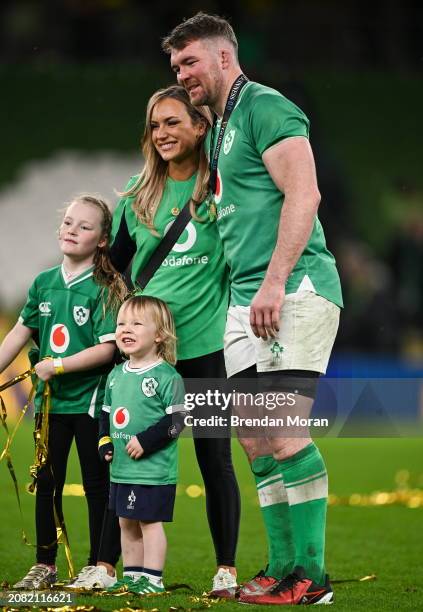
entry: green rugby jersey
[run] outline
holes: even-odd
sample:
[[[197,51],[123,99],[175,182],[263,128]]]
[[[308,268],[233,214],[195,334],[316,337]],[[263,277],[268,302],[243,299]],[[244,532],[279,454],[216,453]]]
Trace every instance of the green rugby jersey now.
[[[160,298],[168,304],[174,317],[178,339],[177,348],[178,359],[189,359],[215,352],[223,348],[223,336],[229,299],[228,269],[224,260],[222,247],[215,221],[209,221],[206,204],[203,202],[198,208],[198,215],[204,222],[191,219],[176,243],[146,287],[144,293]],[[167,178],[163,196],[154,219],[154,225],[160,236],[152,235],[149,229],[138,220],[132,208],[133,197],[120,199],[114,214],[113,219],[112,237],[115,237],[124,214],[129,233],[136,246],[131,275],[134,282],[175,217],[170,210],[175,207],[182,208],[193,192],[196,179],[196,175],[185,181],[177,181]],[[135,183],[138,177],[132,177],[127,186],[126,191]]]
[[[114,447],[114,452],[110,475],[111,481],[119,483],[159,485],[172,484],[177,482],[178,461],[176,440],[171,441],[166,447],[146,457],[135,460],[130,457],[125,448],[130,438],[158,422],[163,417],[184,405],[184,385],[181,377],[171,365],[163,361],[158,361],[144,368],[131,368],[128,361],[113,368],[107,380],[103,410],[110,415],[110,434]]]
[[[248,82],[244,87],[227,125],[218,162],[218,177],[215,200],[218,212],[218,230],[223,243],[224,254],[230,268],[231,305],[249,305],[263,280],[276,243],[283,196],[275,185],[262,160],[263,152],[286,137],[309,135],[309,121],[302,111],[277,91],[254,82]],[[339,278],[334,257],[327,248],[322,227],[316,216],[310,240],[286,282],[286,293],[294,293],[300,289],[311,290],[340,306],[343,305]],[[215,146],[221,123],[217,122],[213,134],[213,146]],[[206,144],[208,150],[210,144],[210,134]]]
[[[93,266],[83,272],[78,276],[67,281],[63,266],[58,266],[43,272],[37,276],[30,288],[27,301],[18,319],[23,325],[36,331],[40,357],[66,357],[103,342],[113,341],[116,325],[115,318],[109,310],[103,317],[103,288],[97,285],[93,278]],[[103,403],[105,381],[111,366],[105,365],[94,369],[75,372],[54,377],[49,381],[52,392],[52,400],[51,413],[87,414],[97,417]],[[36,412],[40,409],[43,385],[39,384],[35,400]]]

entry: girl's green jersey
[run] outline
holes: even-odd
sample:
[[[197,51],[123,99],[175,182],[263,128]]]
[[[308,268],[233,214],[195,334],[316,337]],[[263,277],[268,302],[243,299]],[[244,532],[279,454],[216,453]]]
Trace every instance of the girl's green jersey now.
[[[105,312],[105,297],[103,288],[96,284],[93,277],[93,266],[68,282],[62,266],[57,266],[38,275],[30,288],[27,301],[20,315],[19,321],[25,326],[34,330],[34,338],[39,347],[39,359],[46,357],[66,357],[103,342],[114,341],[116,324],[114,314],[109,311]],[[51,413],[88,413],[93,417],[98,415],[103,402],[105,381],[112,365],[106,365],[100,367],[54,377],[49,381],[52,392]],[[36,412],[40,409],[43,385],[39,384],[35,400]]]

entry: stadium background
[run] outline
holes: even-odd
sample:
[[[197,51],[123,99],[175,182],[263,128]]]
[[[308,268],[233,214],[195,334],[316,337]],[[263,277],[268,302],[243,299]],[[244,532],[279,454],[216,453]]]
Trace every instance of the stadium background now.
[[[0,338],[5,334],[23,302],[29,283],[39,271],[59,261],[55,235],[61,208],[74,192],[98,191],[115,203],[116,193],[140,167],[139,143],[146,101],[153,90],[174,81],[167,59],[160,50],[160,38],[183,18],[201,10],[229,16],[239,37],[241,63],[247,75],[279,89],[306,111],[311,120],[311,142],[315,153],[322,199],[320,211],[329,246],[338,259],[346,304],[330,370],[330,376],[408,378],[417,390],[411,409],[417,423],[423,412],[419,379],[423,370],[423,338],[420,319],[423,308],[423,180],[421,160],[423,90],[421,72],[423,57],[423,5],[416,0],[373,2],[324,0],[217,2],[154,3],[131,0],[4,0],[0,7],[2,158],[0,169]],[[330,509],[328,535],[333,554],[331,571],[339,578],[378,571],[373,560],[369,567],[361,551],[365,541],[372,559],[393,554],[406,563],[411,577],[408,585],[404,571],[398,579],[399,588],[414,588],[417,569],[409,567],[421,541],[413,537],[423,511],[423,445],[420,438],[395,440],[322,440],[332,472],[331,490],[343,503]],[[172,580],[188,581],[179,567],[185,558],[171,552],[196,514],[205,544],[193,555],[196,563],[212,565],[211,553],[205,530],[201,481],[188,442],[184,440],[177,534],[171,534],[169,564]],[[0,485],[7,493],[0,530],[3,554],[0,558],[0,580],[8,567],[10,550],[18,573],[30,563],[32,551],[20,547],[16,505],[5,464],[0,465]],[[255,532],[258,517],[253,489],[244,460],[233,444],[247,502],[241,535],[240,566],[247,574],[258,570],[253,553],[261,551]],[[15,454],[22,485],[31,456],[29,420],[17,437]],[[23,383],[3,396],[11,413],[23,403],[27,389]],[[2,381],[26,369],[24,354],[2,377]],[[391,562],[384,573],[391,588],[400,562]],[[69,497],[72,515],[85,517],[80,501]],[[23,502],[29,529],[33,499],[24,495]],[[396,498],[383,498],[370,498],[374,492],[395,492]],[[75,557],[83,562],[83,541],[76,543]],[[70,482],[79,482],[79,473],[72,464]],[[365,607],[361,589],[350,593]],[[390,530],[392,541],[382,544],[384,529]],[[382,597],[384,582],[370,588]],[[245,538],[255,538],[248,554]]]

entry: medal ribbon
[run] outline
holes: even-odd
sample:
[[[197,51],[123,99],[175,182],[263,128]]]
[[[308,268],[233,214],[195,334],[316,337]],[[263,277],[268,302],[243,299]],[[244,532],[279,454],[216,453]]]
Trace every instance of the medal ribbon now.
[[[214,116],[213,126],[210,141],[209,168],[210,168],[209,189],[212,194],[215,194],[217,182],[217,176],[218,160],[225,132],[229,119],[239,97],[241,90],[248,81],[247,77],[241,73],[234,82],[229,93],[226,103],[222,119],[220,130],[217,138],[216,147],[213,154],[213,131],[217,122],[217,115]]]
[[[51,405],[51,388],[47,381],[44,388],[40,414],[39,414],[34,432],[35,450],[34,464],[30,466],[30,473],[33,480],[28,487],[28,492],[34,493],[39,470],[47,464],[48,454],[48,424]],[[22,540],[26,545],[33,546],[29,541],[24,530],[24,522],[18,484],[10,452],[11,444],[27,410],[33,399],[39,381],[36,379],[33,384],[26,403],[22,409],[12,433],[10,434],[7,423],[7,410],[3,399],[0,394],[0,418],[1,424],[6,433],[6,444],[0,456],[0,462],[5,458],[14,485],[21,521]],[[54,515],[56,527],[57,540],[42,548],[51,548],[57,543],[63,542],[67,559],[69,578],[74,577],[74,568],[65,524],[58,516],[54,507]],[[12,386],[35,374],[35,369],[31,368],[0,386],[0,393]]]
[[[32,399],[35,392],[35,385],[33,385],[30,392],[27,402],[23,408],[11,435],[9,432],[7,421],[7,411],[2,397],[0,395],[0,407],[1,411],[0,418],[1,424],[6,433],[6,444],[0,456],[0,461],[6,457],[8,465],[10,464],[13,470],[10,459],[10,446]],[[8,381],[0,386],[0,393],[12,386],[24,380],[36,372],[34,371],[36,370],[30,369]]]

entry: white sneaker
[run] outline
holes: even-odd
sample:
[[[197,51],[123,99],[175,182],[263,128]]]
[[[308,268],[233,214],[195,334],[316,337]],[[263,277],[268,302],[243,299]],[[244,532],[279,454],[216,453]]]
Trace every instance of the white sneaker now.
[[[224,568],[219,568],[217,573],[213,579],[213,585],[212,590],[209,595],[212,597],[216,597],[220,598],[231,599],[235,598],[236,591],[238,587],[236,577],[232,575],[228,569]]]
[[[117,580],[116,576],[112,577],[108,575],[107,570],[104,566],[84,566],[73,581],[68,584],[63,588],[73,590],[83,589],[81,590],[104,589],[109,588],[115,584]]]

